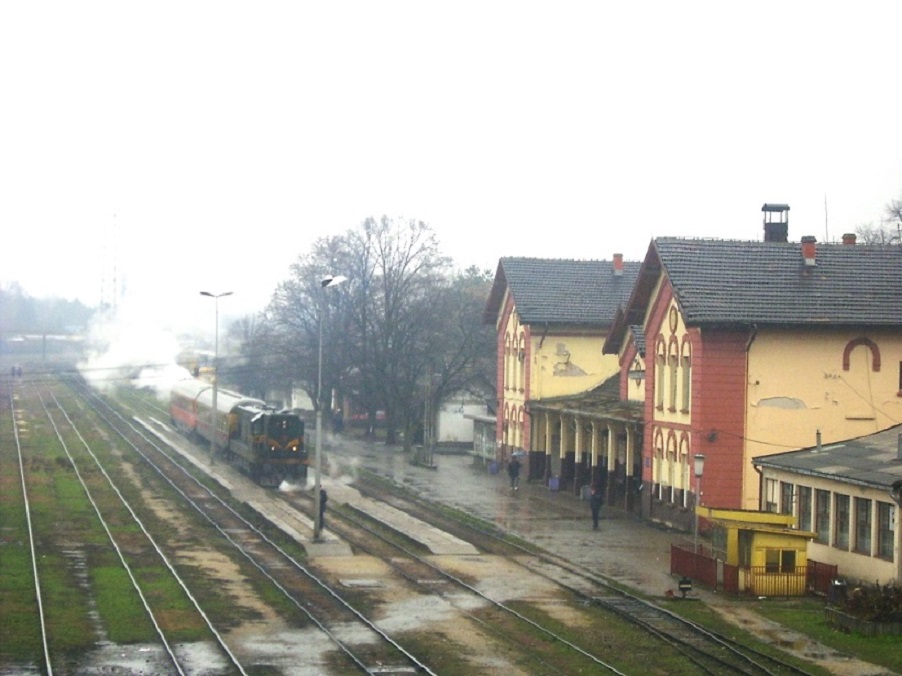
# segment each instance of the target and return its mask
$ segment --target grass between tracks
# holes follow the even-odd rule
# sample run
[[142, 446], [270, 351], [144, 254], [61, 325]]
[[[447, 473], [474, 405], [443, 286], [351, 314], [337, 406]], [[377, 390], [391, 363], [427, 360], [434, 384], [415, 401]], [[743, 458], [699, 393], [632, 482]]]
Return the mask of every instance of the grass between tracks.
[[[0, 424], [0, 616], [0, 671], [43, 662], [40, 628], [38, 621], [39, 599], [47, 625], [51, 654], [85, 655], [102, 639], [122, 644], [158, 641], [142, 602], [100, 522], [69, 460], [46, 420], [25, 421], [20, 430], [32, 527], [36, 541], [37, 561], [32, 561], [24, 500], [11, 419], [7, 410]], [[129, 561], [134, 575], [169, 640], [188, 641], [208, 638], [208, 633], [187, 597], [158, 558], [150, 561]], [[125, 551], [138, 529], [91, 460], [84, 453], [81, 441], [67, 435], [66, 442], [79, 464], [79, 470], [108, 521], [114, 537]], [[82, 430], [98, 454], [112, 453], [109, 442]], [[116, 479], [132, 505], [139, 504], [138, 491], [120, 476]], [[231, 611], [231, 600], [214, 585], [208, 586], [225, 614]], [[121, 458], [105, 456], [110, 466], [122, 465]], [[156, 521], [151, 526], [158, 532], [166, 532], [165, 524]], [[40, 579], [40, 599], [35, 585], [34, 568]], [[154, 520], [146, 511], [141, 519]], [[40, 405], [32, 401], [31, 411]]]

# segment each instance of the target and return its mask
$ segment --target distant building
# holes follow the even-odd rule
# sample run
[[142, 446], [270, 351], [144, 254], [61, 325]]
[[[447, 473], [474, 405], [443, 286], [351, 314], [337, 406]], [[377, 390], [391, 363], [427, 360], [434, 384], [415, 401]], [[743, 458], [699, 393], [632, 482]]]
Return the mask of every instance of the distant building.
[[485, 396], [464, 391], [460, 391], [445, 398], [438, 407], [435, 434], [437, 444], [471, 446], [474, 440], [474, 416], [486, 416], [488, 412]]

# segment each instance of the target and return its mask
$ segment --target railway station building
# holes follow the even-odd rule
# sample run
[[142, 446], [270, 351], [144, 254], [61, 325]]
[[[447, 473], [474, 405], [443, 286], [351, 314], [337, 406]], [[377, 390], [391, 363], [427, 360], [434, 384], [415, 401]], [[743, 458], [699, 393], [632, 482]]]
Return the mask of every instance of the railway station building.
[[[628, 303], [619, 310], [604, 344], [604, 354], [618, 356], [620, 398], [642, 407], [641, 512], [645, 518], [691, 530], [697, 505], [725, 509], [758, 510], [761, 480], [752, 460], [811, 446], [817, 434], [825, 445], [885, 430], [902, 421], [902, 261], [898, 246], [857, 244], [854, 236], [844, 236], [843, 243], [819, 244], [814, 237], [802, 237], [801, 242], [788, 242], [788, 205], [765, 205], [764, 241], [734, 241], [659, 237], [651, 242]], [[694, 457], [705, 457], [703, 474], [696, 476]]]
[[496, 326], [497, 339], [495, 461], [503, 467], [514, 453], [525, 456], [525, 476], [532, 481], [543, 481], [553, 490], [580, 490], [585, 486], [604, 482], [612, 457], [625, 459], [619, 466], [624, 478], [642, 444], [637, 432], [638, 419], [605, 420], [599, 401], [623, 409], [616, 387], [619, 367], [616, 355], [604, 355], [601, 349], [618, 307], [629, 299], [640, 265], [615, 254], [611, 260], [574, 260], [523, 258], [502, 258], [499, 262], [483, 320]]
[[[902, 258], [896, 245], [859, 245], [854, 235], [844, 235], [841, 243], [818, 243], [813, 235], [789, 242], [787, 205], [765, 204], [763, 240], [748, 241], [665, 237], [653, 239], [641, 263], [626, 262], [616, 256], [610, 262], [501, 258], [485, 312], [485, 321], [495, 323], [497, 334], [496, 461], [504, 464], [518, 450], [528, 457], [528, 480], [546, 482], [549, 488], [579, 492], [591, 484], [604, 488], [607, 504], [622, 507], [651, 520], [691, 531], [697, 507], [757, 511], [761, 498], [760, 476], [752, 460], [809, 447], [817, 435], [825, 445], [880, 432], [902, 422]], [[705, 458], [703, 474], [696, 476], [696, 457]]]

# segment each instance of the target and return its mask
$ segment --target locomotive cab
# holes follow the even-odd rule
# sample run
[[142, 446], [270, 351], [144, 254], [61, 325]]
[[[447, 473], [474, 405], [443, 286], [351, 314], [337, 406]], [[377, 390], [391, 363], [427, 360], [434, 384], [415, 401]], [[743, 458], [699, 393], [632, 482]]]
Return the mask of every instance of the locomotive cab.
[[306, 479], [308, 458], [304, 444], [304, 425], [299, 416], [256, 407], [240, 407], [237, 415], [240, 419], [238, 435], [233, 444], [245, 461], [247, 469], [255, 481], [263, 485], [277, 486], [284, 480], [297, 481]]

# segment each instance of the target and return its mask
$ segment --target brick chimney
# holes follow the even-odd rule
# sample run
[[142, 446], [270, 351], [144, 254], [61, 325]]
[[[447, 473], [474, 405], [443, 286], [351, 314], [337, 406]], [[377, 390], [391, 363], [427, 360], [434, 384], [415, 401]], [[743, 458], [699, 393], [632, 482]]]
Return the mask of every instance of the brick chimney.
[[614, 253], [613, 256], [613, 274], [616, 276], [622, 276], [624, 270], [623, 255], [622, 253]]
[[842, 235], [842, 243], [846, 245], [855, 246], [857, 239], [856, 233], [846, 233]]
[[804, 236], [801, 240], [801, 250], [805, 266], [816, 266], [816, 238], [813, 236]]
[[782, 242], [784, 243], [788, 241], [788, 213], [790, 209], [789, 205], [785, 204], [769, 204], [767, 203], [762, 206], [762, 212], [764, 212], [764, 242]]

